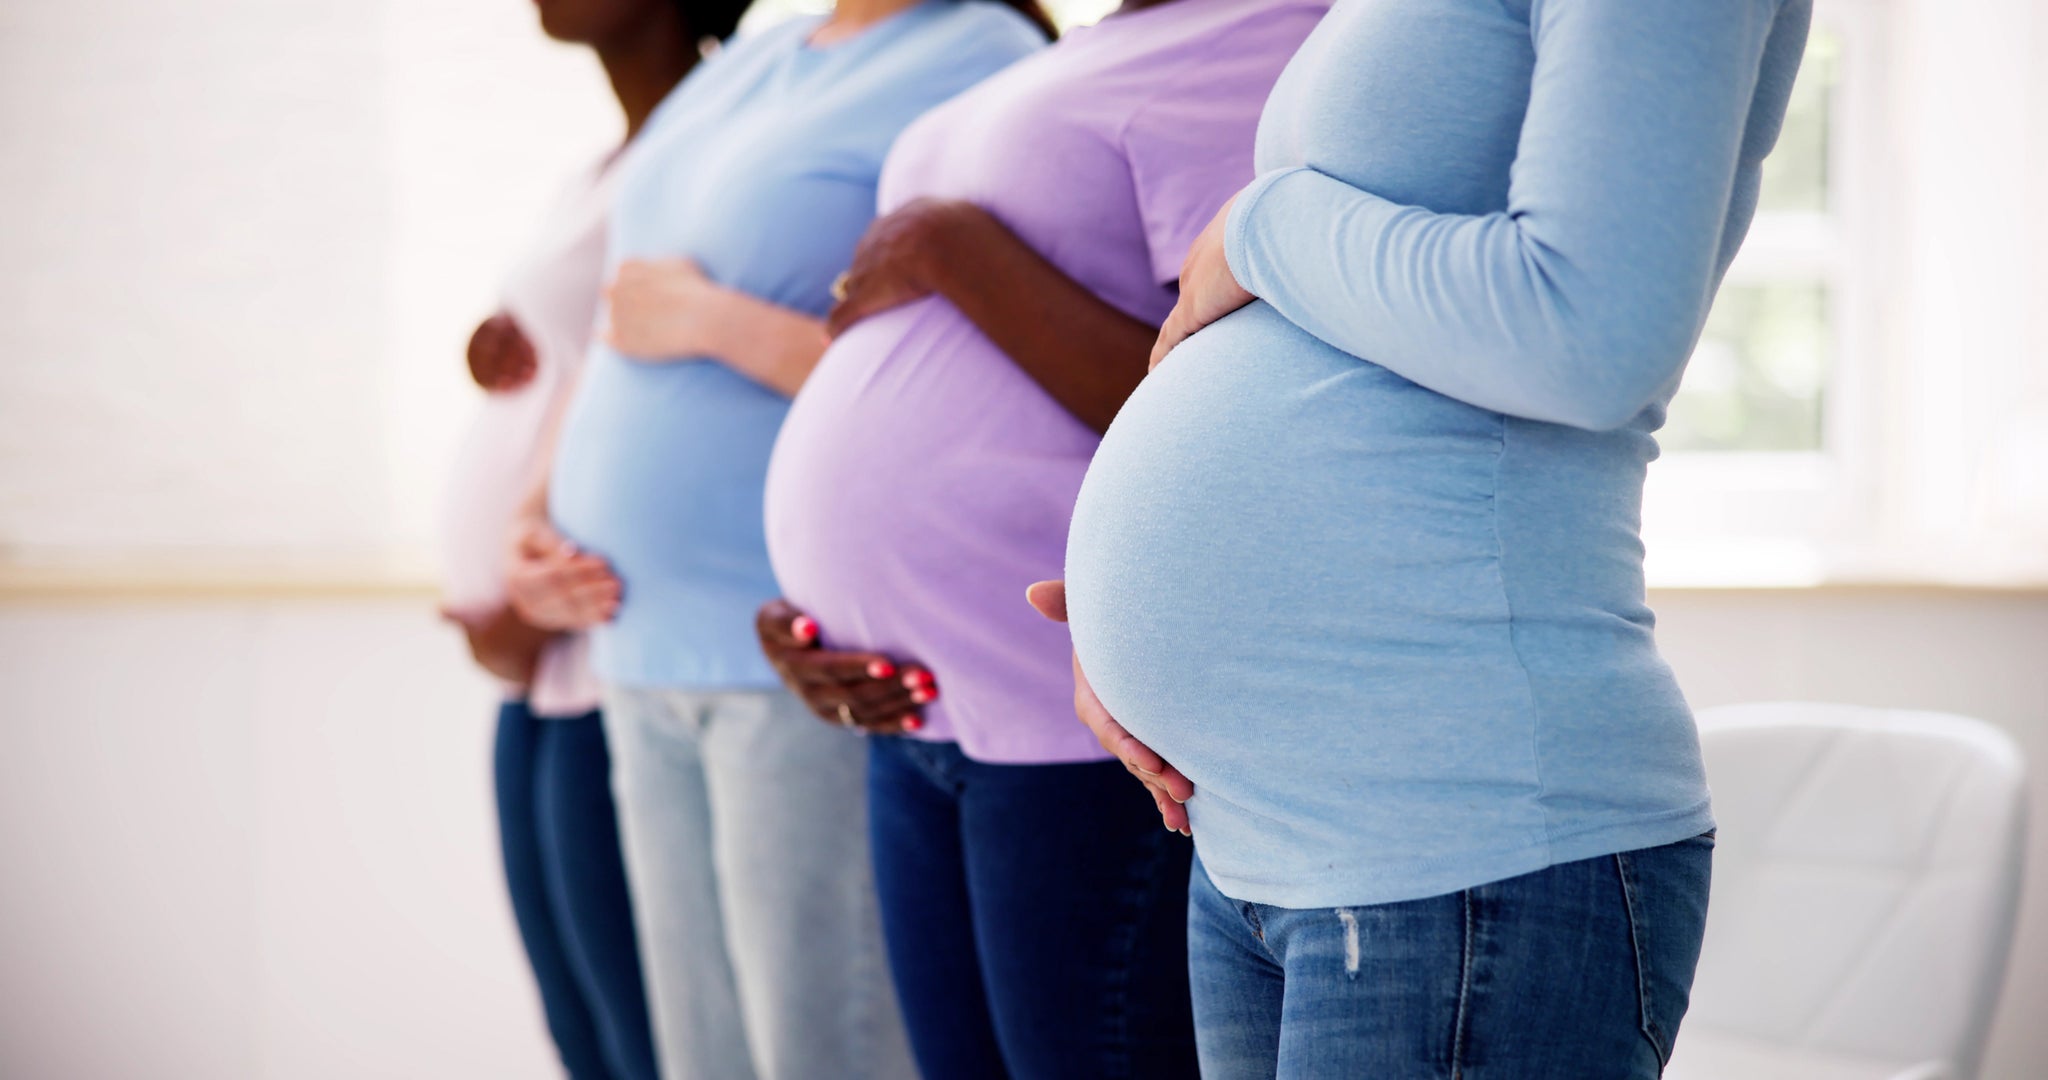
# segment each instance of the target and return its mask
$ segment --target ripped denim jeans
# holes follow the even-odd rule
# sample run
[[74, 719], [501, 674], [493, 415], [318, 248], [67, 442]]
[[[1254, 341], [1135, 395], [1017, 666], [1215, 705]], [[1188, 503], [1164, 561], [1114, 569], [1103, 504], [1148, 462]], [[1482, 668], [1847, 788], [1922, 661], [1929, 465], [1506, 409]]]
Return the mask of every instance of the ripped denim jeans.
[[1675, 844], [1576, 861], [1454, 893], [1411, 901], [1351, 908], [1301, 910], [1235, 901], [1218, 892], [1197, 859], [1190, 887], [1190, 973], [1202, 1075], [1208, 1080], [1367, 1078], [1374, 1080], [1646, 1080], [1660, 1076], [1686, 1009], [1704, 930], [1713, 844], [1711, 832]]

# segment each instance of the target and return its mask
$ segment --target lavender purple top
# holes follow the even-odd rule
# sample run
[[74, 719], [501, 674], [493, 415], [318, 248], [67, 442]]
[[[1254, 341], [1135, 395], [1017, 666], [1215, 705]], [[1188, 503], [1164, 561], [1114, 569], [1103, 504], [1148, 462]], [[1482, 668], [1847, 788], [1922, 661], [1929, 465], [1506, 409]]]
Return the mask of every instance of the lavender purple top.
[[[789, 410], [771, 460], [766, 497], [767, 542], [785, 596], [820, 620], [827, 646], [878, 650], [923, 662], [937, 675], [942, 698], [927, 708], [922, 738], [954, 741], [977, 760], [1002, 763], [1071, 762], [1107, 757], [1073, 714], [1069, 639], [1064, 628], [1040, 618], [1022, 600], [1028, 583], [1061, 575], [1070, 511], [1098, 438], [1043, 391], [950, 303], [934, 296], [869, 318], [835, 341]], [[1175, 0], [1081, 29], [927, 114], [904, 132], [886, 160], [878, 194], [883, 214], [919, 197], [966, 199], [986, 208], [1060, 270], [1132, 317], [1156, 324], [1169, 312], [1184, 251], [1227, 198], [1252, 179], [1252, 138], [1259, 112], [1282, 67], [1328, 7], [1322, 0]]]

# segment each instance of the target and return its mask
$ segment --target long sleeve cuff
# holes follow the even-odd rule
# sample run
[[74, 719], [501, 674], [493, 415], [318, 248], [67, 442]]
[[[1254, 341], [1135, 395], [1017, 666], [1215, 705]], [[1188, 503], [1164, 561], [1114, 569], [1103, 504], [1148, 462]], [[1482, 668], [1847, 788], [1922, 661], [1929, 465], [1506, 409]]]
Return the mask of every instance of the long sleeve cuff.
[[1260, 295], [1253, 283], [1254, 277], [1246, 233], [1252, 226], [1252, 217], [1260, 201], [1275, 184], [1294, 174], [1313, 171], [1303, 167], [1296, 166], [1271, 171], [1259, 176], [1237, 194], [1225, 224], [1225, 251], [1226, 265], [1239, 285], [1255, 295]]

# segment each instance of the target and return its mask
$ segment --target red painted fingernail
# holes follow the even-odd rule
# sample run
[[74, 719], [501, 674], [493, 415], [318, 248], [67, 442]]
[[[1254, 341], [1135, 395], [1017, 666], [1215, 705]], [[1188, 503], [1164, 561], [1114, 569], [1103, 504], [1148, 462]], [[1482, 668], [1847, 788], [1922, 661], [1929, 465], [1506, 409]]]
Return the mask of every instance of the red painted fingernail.
[[867, 674], [873, 679], [885, 679], [895, 674], [896, 670], [895, 666], [887, 660], [878, 660], [870, 662], [867, 668]]
[[808, 642], [816, 640], [819, 632], [819, 627], [816, 621], [807, 615], [799, 615], [793, 619], [790, 625], [792, 633], [801, 641]]
[[930, 702], [937, 697], [935, 692], [924, 688], [914, 690], [911, 696], [914, 703], [922, 705]]
[[907, 716], [902, 719], [901, 724], [904, 729], [908, 731], [915, 731], [919, 730], [924, 726], [924, 722], [920, 718], [913, 716]]

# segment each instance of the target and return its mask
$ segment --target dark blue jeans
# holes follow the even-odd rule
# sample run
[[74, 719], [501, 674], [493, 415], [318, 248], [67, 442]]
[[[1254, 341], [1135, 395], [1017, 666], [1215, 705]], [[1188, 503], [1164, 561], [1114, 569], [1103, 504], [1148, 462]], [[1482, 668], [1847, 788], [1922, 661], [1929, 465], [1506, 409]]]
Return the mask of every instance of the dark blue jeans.
[[915, 1056], [925, 1080], [1195, 1077], [1196, 1068], [1187, 976], [1185, 920], [1190, 844], [1163, 828], [1151, 799], [1116, 762], [1042, 765], [996, 765], [973, 762], [952, 745], [876, 736], [871, 749], [869, 810], [878, 893], [891, 968]]
[[577, 1080], [656, 1080], [657, 1072], [611, 792], [609, 757], [598, 712], [571, 719], [538, 719], [519, 701], [502, 706], [493, 753], [502, 852], [516, 923], [538, 983], [547, 1024], [567, 1072]]
[[1704, 929], [1713, 841], [1709, 834], [1666, 846], [1573, 862], [1440, 897], [1365, 907], [1301, 910], [1234, 901], [1218, 892], [1198, 862], [1192, 874], [1189, 928], [1192, 972], [1203, 1076], [1209, 1080], [1336, 1078], [1487, 1080], [1633, 1080], [1659, 1077], [1685, 1012]]

